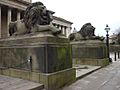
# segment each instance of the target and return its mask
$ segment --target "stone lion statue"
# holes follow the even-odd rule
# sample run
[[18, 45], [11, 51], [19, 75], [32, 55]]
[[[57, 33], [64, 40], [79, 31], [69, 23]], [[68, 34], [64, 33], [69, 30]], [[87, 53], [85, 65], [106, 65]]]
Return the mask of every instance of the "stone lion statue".
[[10, 36], [11, 36], [15, 35], [14, 36], [27, 34], [31, 33], [40, 32], [50, 32], [54, 35], [57, 35], [61, 33], [61, 30], [58, 29], [52, 25], [51, 21], [53, 20], [52, 15], [54, 12], [47, 10], [43, 3], [39, 2], [35, 2], [35, 3], [30, 4], [27, 8], [24, 15], [23, 19], [18, 21], [12, 22], [9, 24], [9, 32]]
[[76, 32], [78, 33], [73, 33], [69, 35], [69, 37], [70, 41], [74, 41], [83, 40], [91, 39], [92, 40], [98, 39], [103, 40], [104, 38], [103, 37], [95, 36], [94, 31], [95, 33], [95, 27], [90, 24], [92, 23], [88, 23], [84, 24], [81, 28], [80, 31]]
[[92, 26], [91, 23], [88, 23], [84, 24], [80, 30], [80, 31], [77, 32], [80, 33], [84, 39], [90, 38], [94, 36], [95, 36], [94, 31], [95, 31], [95, 27]]

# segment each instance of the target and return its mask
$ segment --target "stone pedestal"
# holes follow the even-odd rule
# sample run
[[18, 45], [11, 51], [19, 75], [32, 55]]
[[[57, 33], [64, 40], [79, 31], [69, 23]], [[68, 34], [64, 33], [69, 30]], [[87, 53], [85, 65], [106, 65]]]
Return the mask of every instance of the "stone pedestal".
[[[0, 67], [4, 67], [9, 69], [2, 70], [2, 74], [18, 77], [23, 78], [19, 76], [21, 76], [25, 79], [31, 80], [38, 77], [40, 79], [36, 79], [32, 81], [42, 82], [45, 86], [46, 89], [51, 90], [61, 87], [66, 84], [75, 80], [75, 71], [72, 67], [71, 48], [67, 38], [61, 37], [56, 37], [52, 35], [44, 34], [38, 34], [36, 35], [28, 35], [20, 37], [13, 37], [6, 39], [4, 39], [0, 40], [0, 58], [1, 56], [0, 63]], [[63, 80], [62, 82], [57, 85], [55, 84], [60, 81]], [[22, 74], [18, 75], [18, 72]], [[33, 76], [30, 75], [32, 74]], [[69, 78], [68, 76], [69, 73]], [[34, 72], [34, 76], [33, 74]], [[28, 78], [27, 76], [28, 74]], [[8, 73], [5, 73], [6, 72]], [[43, 77], [40, 77], [41, 76]]]
[[71, 42], [72, 48], [73, 64], [80, 64], [93, 65], [97, 65], [104, 66], [109, 64], [109, 61], [107, 57], [106, 45], [101, 41], [97, 40], [83, 40], [85, 41]]

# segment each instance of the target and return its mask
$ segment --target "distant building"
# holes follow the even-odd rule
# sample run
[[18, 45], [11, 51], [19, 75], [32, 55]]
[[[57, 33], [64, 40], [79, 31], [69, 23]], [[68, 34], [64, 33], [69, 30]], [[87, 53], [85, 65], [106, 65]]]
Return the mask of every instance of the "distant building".
[[72, 27], [71, 26], [73, 23], [64, 19], [59, 17], [53, 16], [53, 22], [52, 20], [53, 25], [61, 30], [62, 30], [62, 34], [66, 36], [67, 37], [70, 35]]
[[120, 31], [117, 36], [117, 41], [119, 45], [120, 43]]
[[116, 34], [112, 33], [114, 34], [109, 37], [109, 42], [112, 44], [117, 44], [118, 42], [118, 34]]
[[9, 33], [8, 32], [8, 28], [9, 22], [18, 20], [22, 18], [23, 18], [24, 12], [24, 11], [29, 3], [31, 3], [31, 0], [0, 0], [0, 37], [3, 38], [8, 37]]
[[[24, 14], [24, 12], [27, 7], [32, 1], [33, 0], [0, 0], [0, 38], [4, 38], [9, 36], [9, 32], [8, 29], [9, 22], [19, 20], [23, 18]], [[54, 21], [53, 19], [53, 25], [62, 30], [62, 34], [64, 34], [67, 38], [71, 32], [71, 28], [72, 22], [66, 20], [55, 16], [53, 17]]]

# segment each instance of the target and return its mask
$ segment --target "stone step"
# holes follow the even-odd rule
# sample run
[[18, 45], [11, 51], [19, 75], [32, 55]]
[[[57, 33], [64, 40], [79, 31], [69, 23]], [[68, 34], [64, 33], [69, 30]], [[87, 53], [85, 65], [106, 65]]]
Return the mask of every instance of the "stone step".
[[0, 75], [0, 90], [40, 90], [44, 89], [44, 85], [43, 84], [37, 83], [30, 81], [17, 78], [10, 77], [8, 76]]

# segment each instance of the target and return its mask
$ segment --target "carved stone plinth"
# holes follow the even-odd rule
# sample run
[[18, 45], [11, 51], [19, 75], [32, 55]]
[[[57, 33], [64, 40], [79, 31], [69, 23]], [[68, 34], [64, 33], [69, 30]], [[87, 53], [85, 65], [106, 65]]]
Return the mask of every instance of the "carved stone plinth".
[[109, 61], [107, 57], [106, 45], [101, 41], [99, 40], [80, 40], [82, 41], [75, 42], [71, 42], [72, 48], [73, 63], [76, 64], [81, 64], [94, 65], [98, 65], [103, 66], [108, 65]]
[[[50, 90], [50, 89], [53, 90], [52, 88], [58, 88], [66, 84], [75, 80], [75, 71], [72, 67], [71, 49], [70, 45], [68, 41], [65, 37], [55, 36], [47, 34], [39, 34], [35, 35], [28, 35], [17, 37], [11, 37], [7, 39], [4, 39], [0, 40], [0, 58], [1, 56], [0, 63], [0, 67], [9, 68], [5, 70], [2, 70], [3, 74], [6, 72], [4, 71], [8, 72], [7, 75], [18, 77], [22, 75], [18, 75], [16, 72], [20, 72], [21, 74], [25, 74], [23, 78], [25, 79], [32, 80], [31, 78], [35, 78], [36, 74], [37, 73], [44, 76], [42, 77], [44, 78], [39, 78], [39, 80], [36, 80], [34, 81], [41, 82], [45, 85], [46, 88]], [[35, 75], [27, 77], [26, 75], [32, 73], [33, 71], [35, 74]], [[60, 80], [64, 80], [62, 82], [57, 85], [56, 84], [57, 80], [59, 82]], [[28, 72], [30, 73], [23, 73], [21, 72]], [[70, 78], [70, 80], [69, 81], [66, 79]], [[69, 78], [67, 75], [69, 74]], [[13, 69], [17, 70], [15, 71]], [[66, 74], [67, 72], [68, 74]], [[60, 77], [62, 78], [59, 78]], [[53, 87], [54, 86], [56, 87]]]

